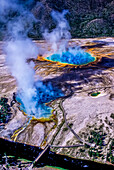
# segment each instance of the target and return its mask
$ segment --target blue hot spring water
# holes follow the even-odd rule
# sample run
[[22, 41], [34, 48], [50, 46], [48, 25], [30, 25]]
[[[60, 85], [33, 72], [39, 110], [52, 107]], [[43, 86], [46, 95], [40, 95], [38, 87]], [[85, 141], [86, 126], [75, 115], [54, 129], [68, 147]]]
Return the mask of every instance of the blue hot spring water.
[[[46, 105], [46, 103], [47, 103], [60, 97], [64, 96], [63, 92], [59, 89], [56, 87], [52, 87], [52, 86], [49, 82], [49, 84], [41, 86], [41, 87], [36, 88], [37, 90], [37, 95], [36, 97], [32, 97], [32, 101], [35, 101], [36, 103], [35, 108], [36, 112], [35, 113], [31, 112], [32, 113], [27, 116], [33, 116], [37, 118], [41, 118], [42, 117], [46, 118], [50, 116], [52, 112], [52, 108]], [[24, 105], [24, 104], [19, 96], [22, 94], [17, 95], [19, 94], [17, 94], [16, 99], [20, 104], [20, 110], [24, 111], [27, 115], [26, 109]]]
[[45, 58], [51, 61], [63, 63], [67, 64], [80, 65], [85, 65], [87, 64], [95, 61], [95, 57], [93, 57], [88, 53], [84, 51], [81, 49], [73, 49], [63, 52], [59, 52], [61, 53], [57, 52], [56, 54], [51, 55]]

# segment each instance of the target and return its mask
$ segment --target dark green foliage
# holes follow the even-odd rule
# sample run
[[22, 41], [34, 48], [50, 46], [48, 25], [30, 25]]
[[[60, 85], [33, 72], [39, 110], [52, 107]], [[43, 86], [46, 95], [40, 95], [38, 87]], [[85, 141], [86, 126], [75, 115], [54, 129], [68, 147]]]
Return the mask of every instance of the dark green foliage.
[[0, 123], [7, 123], [11, 116], [10, 110], [11, 111], [10, 105], [6, 102], [8, 102], [8, 99], [4, 97], [5, 98], [1, 97], [0, 102], [0, 107], [1, 105], [0, 112]]
[[114, 158], [113, 154], [114, 146], [114, 139], [113, 139], [110, 145], [109, 152], [107, 154], [107, 158], [106, 156], [107, 160], [107, 161], [112, 162], [110, 163], [114, 164]]
[[114, 124], [110, 122], [106, 116], [105, 120], [105, 123], [109, 125], [110, 126], [112, 126]]
[[[70, 123], [69, 126], [71, 129], [73, 125], [73, 123]], [[66, 126], [63, 130], [63, 131], [67, 131], [68, 129]]]
[[64, 130], [62, 131], [67, 131], [69, 129], [66, 127], [62, 129]]
[[110, 117], [113, 119], [114, 119], [114, 113], [111, 113]]
[[69, 125], [70, 129], [73, 125], [73, 123], [70, 123]]
[[85, 152], [85, 149], [82, 149], [81, 147], [80, 152]]
[[101, 134], [101, 135], [98, 133], [94, 131], [93, 132], [92, 130], [91, 135], [93, 135], [93, 139], [91, 136], [92, 139], [89, 141], [93, 140], [94, 142], [95, 144], [96, 142], [96, 146], [97, 145], [103, 146], [103, 136], [105, 135]]
[[[24, 8], [30, 10], [36, 18], [38, 22], [34, 23], [33, 22], [33, 26], [30, 30], [29, 28], [28, 36], [34, 39], [42, 39], [42, 32], [43, 32], [45, 28], [49, 28], [50, 32], [55, 26], [55, 23], [51, 17], [50, 15], [52, 10], [56, 10], [61, 12], [63, 10], [67, 8], [69, 12], [66, 17], [68, 21], [71, 28], [70, 32], [73, 38], [77, 37], [78, 38], [94, 37], [109, 36], [114, 36], [113, 26], [114, 20], [114, 16], [113, 11], [114, 1], [112, 0], [71, 0], [64, 0], [66, 1], [60, 0], [56, 0], [58, 1], [52, 0], [40, 0], [38, 1], [34, 0], [36, 1], [31, 1], [28, 3], [23, 2], [25, 1], [20, 2], [24, 5]], [[6, 28], [7, 23], [1, 23], [0, 21], [0, 40], [1, 40], [5, 37], [7, 30], [7, 26]], [[11, 20], [14, 16], [18, 16], [19, 15], [17, 11], [11, 11], [8, 15], [7, 17]]]
[[[99, 131], [99, 132], [93, 130], [90, 132], [90, 136], [88, 138], [88, 142], [93, 143], [95, 143], [95, 147], [94, 148], [90, 148], [89, 146], [89, 150], [88, 153], [91, 158], [96, 159], [99, 157], [103, 157], [102, 152], [102, 148], [103, 148], [105, 144], [104, 145], [104, 141], [106, 134], [104, 134], [104, 133]], [[86, 146], [85, 146], [86, 148], [88, 147]]]
[[0, 101], [0, 105], [5, 105], [8, 101], [8, 99], [4, 97], [5, 98], [1, 97]]
[[114, 19], [113, 10], [114, 3], [113, 0], [105, 1], [107, 0], [69, 0], [63, 1], [59, 0], [59, 2], [52, 1], [46, 0], [46, 4], [52, 9], [59, 10], [57, 11], [61, 11], [64, 9], [68, 9], [69, 11], [68, 15], [66, 16], [70, 24], [72, 37], [87, 37], [106, 36], [113, 36], [113, 23]]

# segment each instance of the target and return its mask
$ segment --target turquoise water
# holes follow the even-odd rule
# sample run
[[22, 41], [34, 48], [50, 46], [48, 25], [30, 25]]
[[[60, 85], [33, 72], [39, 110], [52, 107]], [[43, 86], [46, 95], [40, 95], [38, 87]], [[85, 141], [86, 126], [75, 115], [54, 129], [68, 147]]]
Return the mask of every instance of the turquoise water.
[[94, 61], [95, 61], [95, 57], [93, 57], [88, 53], [81, 50], [77, 50], [73, 52], [74, 53], [68, 51], [60, 53], [57, 53], [50, 56], [46, 57], [46, 59], [56, 62], [64, 63], [68, 64], [79, 65], [85, 65]]
[[[48, 106], [44, 103], [40, 104], [42, 103], [38, 104], [37, 102], [37, 105], [35, 107], [36, 112], [35, 113], [31, 112], [32, 113], [28, 116], [33, 116], [37, 118], [41, 118], [42, 117], [47, 118], [51, 115], [52, 109], [52, 108]], [[26, 109], [21, 99], [17, 96], [16, 99], [20, 104], [20, 110], [21, 110], [27, 114]]]
[[[46, 85], [42, 85], [42, 86], [37, 88], [36, 91], [37, 89], [37, 94], [34, 98], [34, 96], [32, 96], [30, 105], [32, 102], [33, 104], [36, 103], [34, 107], [35, 108], [31, 108], [31, 112], [28, 114], [24, 105], [23, 98], [23, 97], [20, 92], [17, 94], [16, 99], [20, 104], [20, 110], [24, 111], [24, 112], [30, 116], [33, 116], [37, 118], [42, 118], [40, 117], [48, 118], [52, 113], [52, 108], [46, 105], [46, 103], [50, 102], [51, 101], [56, 99], [56, 98], [64, 96], [63, 92], [59, 89], [56, 87], [52, 87], [51, 83]], [[32, 111], [33, 109], [34, 111], [34, 112]]]

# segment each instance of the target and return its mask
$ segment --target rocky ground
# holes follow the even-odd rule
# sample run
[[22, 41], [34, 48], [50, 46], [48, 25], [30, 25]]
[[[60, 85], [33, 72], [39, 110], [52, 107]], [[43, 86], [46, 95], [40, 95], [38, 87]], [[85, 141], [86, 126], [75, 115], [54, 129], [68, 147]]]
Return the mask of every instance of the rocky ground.
[[[0, 137], [37, 146], [41, 146], [43, 147], [48, 143], [52, 145], [61, 146], [84, 145], [80, 146], [71, 148], [60, 148], [52, 147], [51, 149], [56, 152], [62, 154], [69, 155], [76, 158], [89, 159], [105, 163], [110, 163], [114, 164], [114, 152], [113, 148], [114, 144], [114, 77], [114, 53], [113, 49], [114, 45], [114, 38], [107, 38], [85, 39], [72, 39], [69, 43], [70, 46], [80, 45], [81, 46], [92, 55], [100, 58], [99, 63], [87, 66], [80, 68], [71, 67], [49, 62], [36, 60], [35, 63], [35, 79], [38, 75], [42, 76], [43, 82], [51, 82], [55, 86], [60, 87], [65, 94], [66, 98], [60, 98], [50, 102], [49, 105], [54, 109], [53, 116], [50, 121], [46, 121], [42, 119], [35, 119], [30, 121], [28, 117], [20, 111], [18, 107], [18, 103], [14, 103], [11, 107], [11, 102], [13, 99], [13, 94], [17, 89], [16, 85], [16, 81], [11, 75], [9, 71], [5, 62], [5, 55], [2, 50], [3, 42], [0, 43], [0, 97], [4, 97], [8, 99], [7, 103], [10, 109], [6, 112], [11, 114], [10, 118], [7, 121], [0, 124]], [[36, 44], [40, 45], [43, 49], [47, 48], [45, 43], [42, 41], [36, 42]], [[72, 130], [80, 137], [78, 139], [72, 132]]]

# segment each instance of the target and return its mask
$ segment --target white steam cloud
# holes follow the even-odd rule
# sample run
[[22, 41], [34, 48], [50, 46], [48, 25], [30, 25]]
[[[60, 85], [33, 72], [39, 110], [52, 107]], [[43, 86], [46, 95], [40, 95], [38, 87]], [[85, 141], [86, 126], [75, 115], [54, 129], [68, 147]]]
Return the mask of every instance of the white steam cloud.
[[32, 98], [36, 96], [36, 90], [34, 86], [34, 71], [33, 66], [34, 68], [34, 64], [32, 61], [29, 63], [27, 63], [27, 59], [31, 58], [29, 57], [33, 57], [37, 56], [38, 51], [35, 45], [28, 39], [24, 40], [20, 40], [10, 41], [7, 43], [6, 49], [7, 57], [7, 62], [9, 66], [13, 76], [15, 77], [18, 85], [18, 95], [22, 102], [23, 102], [25, 109], [26, 107], [26, 112], [29, 114], [31, 114], [31, 112], [35, 113], [36, 111], [35, 109], [36, 101]]
[[[38, 54], [38, 49], [34, 43], [27, 36], [27, 34], [32, 25], [35, 20], [34, 16], [28, 10], [24, 8], [22, 4], [19, 4], [19, 1], [13, 0], [0, 0], [0, 21], [7, 23], [7, 35], [6, 33], [7, 40], [4, 48], [6, 55], [6, 60], [9, 67], [13, 76], [15, 77], [18, 85], [18, 95], [23, 103], [27, 113], [29, 114], [34, 113], [36, 112], [35, 107], [36, 105], [36, 101], [32, 98], [36, 96], [36, 89], [34, 85], [34, 71], [33, 66], [34, 68], [34, 64], [33, 62], [27, 63], [27, 59], [31, 58], [36, 58]], [[10, 16], [9, 18], [10, 14], [14, 15], [11, 19]]]
[[56, 27], [50, 32], [47, 28], [44, 32], [43, 35], [48, 44], [51, 46], [51, 51], [48, 52], [46, 59], [51, 60], [57, 62], [73, 64], [77, 65], [81, 65], [86, 64], [90, 61], [90, 62], [95, 60], [93, 58], [89, 55], [82, 49], [78, 46], [73, 47], [73, 48], [68, 46], [68, 43], [71, 38], [71, 36], [70, 31], [69, 33], [70, 28], [69, 24], [66, 18], [65, 17], [68, 12], [68, 10], [63, 10], [63, 12], [61, 13], [57, 11], [52, 11], [51, 15], [53, 20], [55, 21]]
[[[45, 107], [45, 103], [51, 99], [54, 98], [58, 97], [63, 94], [58, 93], [57, 90], [53, 91], [53, 89], [51, 85], [50, 84], [44, 85], [40, 80], [36, 83], [34, 79], [35, 72], [34, 69], [34, 64], [31, 60], [31, 62], [27, 62], [28, 59], [32, 58], [36, 58], [38, 54], [38, 48], [28, 37], [28, 33], [31, 28], [36, 21], [36, 20], [32, 13], [18, 0], [0, 0], [0, 22], [1, 22], [6, 25], [6, 31], [7, 29], [5, 40], [6, 44], [5, 44], [4, 48], [6, 55], [6, 60], [7, 64], [9, 67], [12, 74], [16, 79], [18, 87], [18, 92], [17, 90], [18, 97], [23, 105], [25, 110], [28, 115], [34, 115], [37, 117], [45, 116], [46, 112], [48, 115], [50, 111], [50, 107]], [[57, 42], [62, 41], [61, 46], [62, 49], [65, 49], [66, 45], [66, 42], [69, 40], [70, 36], [69, 29], [69, 25], [66, 19], [65, 18], [67, 11], [64, 10], [62, 13], [57, 12], [53, 11], [52, 14], [52, 18], [56, 21], [57, 27], [50, 34], [46, 29], [44, 34], [43, 34], [47, 41], [48, 41], [54, 45], [52, 47], [55, 52], [57, 49]], [[31, 4], [31, 0], [28, 0], [28, 4], [30, 2]]]
[[67, 10], [63, 10], [63, 12], [61, 13], [57, 11], [52, 11], [51, 15], [56, 24], [56, 28], [52, 30], [54, 31], [50, 32], [49, 31], [47, 28], [44, 32], [43, 35], [45, 39], [46, 39], [49, 44], [50, 42], [53, 52], [57, 52], [58, 49], [62, 51], [65, 51], [68, 42], [71, 37], [70, 31], [69, 33], [70, 28], [69, 24], [65, 17], [65, 16], [68, 12]]

